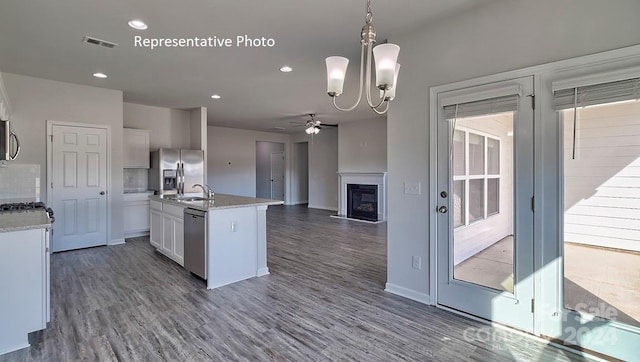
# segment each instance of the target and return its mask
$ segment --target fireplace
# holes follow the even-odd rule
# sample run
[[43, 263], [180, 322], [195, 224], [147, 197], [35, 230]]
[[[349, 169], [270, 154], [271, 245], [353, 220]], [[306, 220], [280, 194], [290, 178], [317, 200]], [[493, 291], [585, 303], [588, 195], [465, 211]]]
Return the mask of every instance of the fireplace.
[[347, 217], [352, 218], [370, 221], [378, 221], [378, 185], [352, 184], [347, 184]]
[[[339, 178], [338, 209], [338, 214], [334, 217], [345, 218], [350, 218], [354, 220], [360, 220], [364, 222], [383, 222], [387, 220], [386, 193], [386, 172], [354, 172], [338, 171]], [[366, 219], [361, 216], [354, 216], [352, 208], [353, 199], [352, 192], [347, 190], [349, 185], [358, 186], [364, 186], [370, 190], [369, 195], [372, 189], [375, 189], [375, 196], [374, 200], [376, 205], [377, 215], [371, 212]], [[362, 210], [358, 210], [355, 215], [360, 214]], [[370, 209], [368, 205], [361, 208]]]

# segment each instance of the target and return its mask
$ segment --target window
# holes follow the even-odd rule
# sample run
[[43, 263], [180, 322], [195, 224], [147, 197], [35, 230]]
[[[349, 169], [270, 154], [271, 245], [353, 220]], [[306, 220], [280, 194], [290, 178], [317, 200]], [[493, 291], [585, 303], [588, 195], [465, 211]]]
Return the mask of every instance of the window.
[[500, 139], [496, 137], [470, 130], [459, 129], [454, 132], [453, 141], [453, 158], [452, 162], [453, 176], [453, 187], [454, 227], [464, 226], [487, 218], [500, 212]]

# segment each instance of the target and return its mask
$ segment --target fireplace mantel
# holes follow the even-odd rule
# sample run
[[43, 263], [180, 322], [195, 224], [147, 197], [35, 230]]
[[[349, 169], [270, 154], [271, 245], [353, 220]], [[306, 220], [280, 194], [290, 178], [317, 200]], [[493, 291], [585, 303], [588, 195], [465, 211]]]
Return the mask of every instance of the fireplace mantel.
[[386, 193], [386, 186], [387, 172], [342, 172], [338, 172], [339, 178], [339, 206], [338, 215], [341, 217], [346, 217], [347, 211], [347, 184], [378, 185], [378, 221], [386, 221], [387, 217], [387, 211], [386, 202], [387, 198]]

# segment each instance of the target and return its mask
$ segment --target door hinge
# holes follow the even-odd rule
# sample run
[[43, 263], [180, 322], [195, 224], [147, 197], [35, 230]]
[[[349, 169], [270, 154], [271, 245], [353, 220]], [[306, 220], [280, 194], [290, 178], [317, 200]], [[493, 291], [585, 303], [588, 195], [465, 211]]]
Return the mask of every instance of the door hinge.
[[535, 212], [535, 197], [532, 197], [531, 200], [531, 208], [532, 212]]
[[534, 313], [535, 307], [534, 299], [531, 299], [531, 313]]
[[51, 187], [53, 190], [53, 182], [51, 182]]
[[50, 141], [53, 142], [53, 137], [54, 137], [52, 133], [50, 136]]
[[530, 96], [532, 101], [531, 102], [532, 109], [535, 110], [536, 100], [535, 95], [532, 95]]

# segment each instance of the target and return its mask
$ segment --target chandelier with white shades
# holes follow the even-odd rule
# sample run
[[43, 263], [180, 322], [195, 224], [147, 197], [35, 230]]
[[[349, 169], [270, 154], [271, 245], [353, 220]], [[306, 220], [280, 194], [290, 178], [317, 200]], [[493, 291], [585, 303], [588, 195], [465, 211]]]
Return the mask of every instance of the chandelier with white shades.
[[[349, 62], [347, 58], [339, 56], [333, 56], [326, 58], [327, 78], [327, 93], [332, 98], [335, 108], [341, 111], [351, 111], [358, 106], [362, 97], [362, 91], [364, 85], [368, 104], [375, 113], [382, 114], [386, 113], [389, 107], [389, 102], [395, 98], [397, 79], [400, 66], [397, 62], [400, 47], [395, 44], [381, 44], [374, 47], [376, 35], [375, 29], [372, 23], [373, 17], [369, 0], [367, 0], [365, 23], [361, 32], [361, 51], [359, 93], [356, 103], [352, 107], [342, 108], [337, 105], [336, 98], [342, 94], [347, 67]], [[375, 105], [371, 98], [371, 63], [372, 53], [375, 59], [376, 86], [380, 91], [380, 98]], [[365, 50], [366, 52], [366, 75], [365, 72]]]

